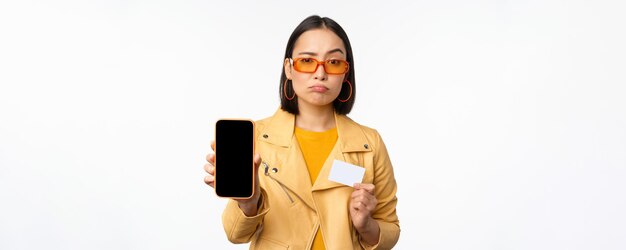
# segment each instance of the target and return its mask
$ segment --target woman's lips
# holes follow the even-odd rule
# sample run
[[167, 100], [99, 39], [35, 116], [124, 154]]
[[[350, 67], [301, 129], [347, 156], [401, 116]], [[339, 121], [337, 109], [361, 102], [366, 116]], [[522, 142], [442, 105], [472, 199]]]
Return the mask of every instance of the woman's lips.
[[328, 88], [322, 85], [316, 85], [309, 87], [315, 92], [324, 93], [328, 91]]

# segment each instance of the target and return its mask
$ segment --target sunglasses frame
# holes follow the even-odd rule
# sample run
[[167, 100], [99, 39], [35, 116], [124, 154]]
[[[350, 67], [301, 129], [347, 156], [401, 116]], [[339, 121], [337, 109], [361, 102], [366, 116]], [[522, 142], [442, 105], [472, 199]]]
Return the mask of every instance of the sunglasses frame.
[[[294, 70], [295, 70], [302, 73], [312, 73], [316, 72], [319, 66], [319, 65], [323, 65], [323, 68], [326, 74], [334, 75], [338, 75], [347, 73], [350, 69], [350, 65], [348, 61], [340, 59], [329, 59], [321, 61], [318, 60], [314, 58], [306, 57], [302, 57], [298, 58], [289, 58], [291, 64], [294, 68]], [[326, 69], [326, 63], [331, 60], [346, 62], [346, 67], [344, 72], [342, 73], [329, 73]], [[297, 69], [296, 68], [295, 63], [301, 59], [309, 59], [313, 60], [316, 64], [315, 69], [311, 72], [301, 71]]]

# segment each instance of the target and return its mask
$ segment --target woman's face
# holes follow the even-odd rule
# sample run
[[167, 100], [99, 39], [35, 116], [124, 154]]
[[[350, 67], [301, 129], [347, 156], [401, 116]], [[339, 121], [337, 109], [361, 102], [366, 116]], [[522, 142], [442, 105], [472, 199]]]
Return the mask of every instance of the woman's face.
[[[286, 77], [292, 80], [293, 87], [298, 98], [298, 105], [307, 104], [321, 106], [332, 105], [332, 103], [338, 96], [341, 90], [343, 82], [347, 73], [341, 74], [327, 74], [324, 69], [323, 65], [319, 65], [316, 71], [312, 73], [305, 73], [296, 71], [291, 64], [287, 58], [284, 63]], [[313, 58], [321, 62], [330, 59], [337, 59], [346, 60], [346, 50], [342, 40], [334, 33], [327, 29], [314, 29], [302, 33], [296, 42], [292, 54], [292, 58]]]

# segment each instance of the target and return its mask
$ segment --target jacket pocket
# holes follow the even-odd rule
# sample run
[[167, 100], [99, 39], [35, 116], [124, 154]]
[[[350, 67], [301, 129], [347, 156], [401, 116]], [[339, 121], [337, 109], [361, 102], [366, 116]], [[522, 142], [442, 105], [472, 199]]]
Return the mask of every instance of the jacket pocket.
[[278, 249], [278, 250], [289, 249], [288, 245], [272, 239], [261, 237], [257, 240], [255, 247], [255, 249], [263, 249], [263, 250], [267, 249], [271, 250]]
[[287, 197], [291, 204], [295, 203], [294, 202], [294, 200], [285, 186], [279, 183], [275, 180], [273, 180], [277, 182]]
[[273, 183], [275, 183], [285, 196], [290, 203], [290, 205], [293, 205], [295, 202], [294, 198], [289, 194], [289, 190], [281, 183], [277, 180], [272, 177], [270, 172], [269, 171], [270, 166], [265, 162], [261, 162], [264, 166], [264, 175], [268, 177], [272, 180]]

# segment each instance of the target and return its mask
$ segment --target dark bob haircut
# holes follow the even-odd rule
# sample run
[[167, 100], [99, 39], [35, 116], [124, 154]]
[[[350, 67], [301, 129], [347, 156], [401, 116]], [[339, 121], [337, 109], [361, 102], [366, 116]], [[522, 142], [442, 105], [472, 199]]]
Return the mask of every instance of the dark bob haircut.
[[[350, 99], [345, 102], [341, 102], [337, 99], [341, 98], [344, 99], [350, 96], [350, 87], [342, 87], [338, 98], [333, 101], [333, 105], [336, 113], [345, 115], [349, 113], [354, 105], [356, 94], [355, 67], [354, 65], [352, 49], [347, 35], [341, 26], [333, 20], [327, 17], [321, 17], [317, 15], [312, 15], [303, 20], [295, 29], [292, 33], [287, 43], [285, 55], [283, 59], [283, 63], [286, 58], [291, 58], [296, 41], [306, 31], [317, 29], [327, 29], [333, 32], [342, 40], [346, 50], [346, 59], [350, 65], [349, 71], [346, 74], [346, 78], [352, 85], [352, 91]], [[286, 111], [293, 114], [299, 114], [298, 103], [297, 104], [298, 96], [289, 101], [285, 96], [285, 90], [289, 96], [295, 95], [291, 79], [287, 81], [286, 91], [284, 84], [287, 79], [284, 68], [284, 64], [283, 64], [279, 88], [281, 103], [281, 108]]]

